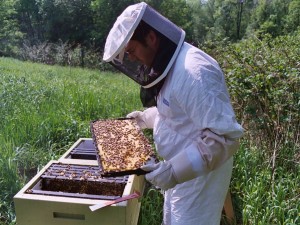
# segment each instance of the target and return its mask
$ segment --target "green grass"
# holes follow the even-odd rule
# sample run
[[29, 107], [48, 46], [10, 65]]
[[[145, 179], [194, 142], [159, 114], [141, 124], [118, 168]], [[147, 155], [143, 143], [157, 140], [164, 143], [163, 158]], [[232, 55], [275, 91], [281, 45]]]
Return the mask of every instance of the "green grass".
[[238, 222], [238, 224], [253, 225], [295, 225], [300, 224], [300, 206], [299, 202], [300, 198], [300, 178], [299, 180], [300, 169], [299, 164], [292, 170], [287, 167], [282, 167], [278, 166], [275, 172], [275, 177], [272, 181], [272, 172], [269, 162], [264, 160], [262, 149], [250, 148], [243, 145], [235, 157], [235, 161], [231, 185], [231, 189], [233, 197], [233, 202]]
[[[132, 81], [123, 75], [84, 69], [42, 65], [5, 58], [0, 58], [0, 210], [0, 224], [11, 225], [15, 224], [14, 206], [12, 201], [13, 197], [28, 180], [51, 159], [58, 159], [79, 137], [91, 137], [89, 126], [90, 121], [100, 118], [111, 118], [124, 117], [129, 112], [142, 108], [139, 98], [139, 87]], [[280, 149], [275, 168], [267, 158], [265, 149], [259, 149], [247, 140], [247, 135], [255, 135], [246, 133], [239, 151], [235, 156], [235, 161], [231, 188], [237, 224], [254, 225], [293, 225], [300, 224], [300, 184], [299, 149], [293, 146], [289, 148]], [[139, 225], [159, 225], [161, 221], [163, 200], [161, 193], [152, 188], [148, 187], [142, 200]]]
[[7, 223], [14, 221], [14, 213], [12, 201], [12, 197], [31, 177], [51, 159], [56, 159], [64, 152], [80, 137], [90, 137], [89, 122], [101, 118], [116, 118], [126, 116], [129, 112], [142, 108], [139, 99], [139, 87], [132, 81], [126, 77], [119, 74], [107, 73], [84, 69], [42, 65], [5, 58], [0, 58], [0, 174], [1, 196], [0, 211], [0, 221]]

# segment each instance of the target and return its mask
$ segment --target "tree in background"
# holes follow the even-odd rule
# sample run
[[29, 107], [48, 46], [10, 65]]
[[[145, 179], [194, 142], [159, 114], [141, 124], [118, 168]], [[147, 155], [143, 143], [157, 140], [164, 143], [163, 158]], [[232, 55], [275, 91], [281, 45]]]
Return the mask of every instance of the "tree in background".
[[288, 9], [288, 13], [286, 16], [286, 22], [285, 31], [289, 33], [290, 32], [297, 30], [299, 27], [300, 29], [300, 0], [294, 0], [290, 2]]
[[291, 0], [260, 0], [256, 6], [253, 11], [252, 17], [248, 26], [248, 34], [257, 33], [259, 36], [263, 34], [269, 34], [275, 37], [284, 34], [285, 19], [288, 14], [288, 10]]
[[50, 1], [48, 0], [39, 0], [40, 4], [40, 12], [43, 17], [47, 30], [45, 38], [51, 42], [56, 42], [60, 40], [64, 42], [67, 41], [76, 45], [79, 44], [86, 44], [90, 40], [92, 32], [94, 28], [93, 21], [93, 14], [91, 8], [91, 0], [54, 0]]
[[[141, 1], [133, 0], [114, 1], [110, 0], [92, 0], [91, 6], [93, 13], [93, 17], [94, 29], [92, 35], [94, 39], [98, 46], [103, 47], [104, 44], [109, 31], [116, 19], [125, 8], [130, 5], [140, 2]], [[162, 14], [171, 20], [186, 31], [188, 37], [191, 39], [193, 33], [192, 29], [192, 11], [188, 4], [183, 0], [166, 0], [162, 1], [158, 0], [145, 0], [148, 4], [157, 10]]]
[[[87, 50], [97, 51], [96, 54], [101, 54], [108, 33], [117, 17], [127, 6], [140, 2], [140, 0], [124, 0], [120, 1], [110, 0], [0, 0], [0, 50], [1, 54], [14, 55], [9, 53], [10, 49], [22, 48], [26, 44], [26, 49], [20, 49], [24, 53], [36, 46], [36, 53], [52, 45], [56, 45], [65, 52], [77, 48], [76, 52], [81, 52], [83, 46]], [[273, 37], [299, 30], [300, 6], [300, 0], [163, 0], [144, 0], [151, 6], [181, 27], [186, 31], [186, 40], [193, 44], [200, 44], [210, 41], [210, 42], [227, 40], [231, 42], [237, 42], [242, 39], [246, 39], [254, 34], [259, 37], [269, 33]], [[44, 55], [48, 52], [51, 54], [56, 51], [48, 50]], [[23, 43], [17, 43], [21, 36]], [[82, 52], [75, 55], [86, 55]]]
[[193, 30], [193, 37], [196, 42], [199, 43], [203, 42], [209, 31], [215, 22], [215, 19], [213, 15], [214, 9], [214, 1], [212, 1], [206, 4], [202, 3], [198, 1], [188, 1], [191, 6], [193, 10], [193, 19], [194, 23]]
[[14, 0], [6, 0], [4, 1], [0, 1], [0, 56], [4, 55], [6, 56], [15, 55], [17, 50], [17, 46], [19, 42], [23, 35], [19, 30], [18, 21], [16, 17], [17, 13], [15, 6], [18, 2]]
[[32, 43], [35, 43], [41, 40], [44, 40], [45, 28], [43, 25], [44, 23], [42, 15], [40, 14], [38, 2], [35, 0], [18, 0], [18, 4], [17, 2], [16, 7], [18, 18], [18, 20], [21, 32], [25, 34], [24, 38]]
[[21, 29], [26, 35], [26, 40], [33, 44], [46, 41], [53, 42], [57, 42], [61, 40], [64, 42], [79, 43], [84, 43], [88, 40], [93, 29], [93, 16], [91, 8], [91, 0], [19, 0], [18, 12]]
[[126, 7], [130, 5], [138, 2], [139, 1], [129, 0], [118, 1], [106, 0], [92, 0], [91, 6], [92, 10], [93, 18], [94, 29], [92, 31], [92, 35], [93, 39], [98, 47], [102, 48], [104, 46], [108, 33], [116, 19], [119, 15]]
[[232, 41], [236, 41], [242, 38], [245, 34], [246, 30], [254, 3], [253, 1], [239, 0], [209, 0], [205, 1], [200, 1], [189, 3], [193, 5], [194, 15], [194, 35], [197, 39], [198, 42], [202, 42], [206, 40], [221, 40], [226, 38]]
[[184, 0], [167, 0], [161, 1], [161, 2], [158, 7], [157, 0], [155, 1], [148, 1], [150, 5], [154, 7], [156, 6], [159, 12], [169, 19], [184, 30], [185, 30], [186, 34], [186, 38], [189, 42], [193, 42], [195, 41], [193, 37], [193, 14], [192, 9], [188, 3]]

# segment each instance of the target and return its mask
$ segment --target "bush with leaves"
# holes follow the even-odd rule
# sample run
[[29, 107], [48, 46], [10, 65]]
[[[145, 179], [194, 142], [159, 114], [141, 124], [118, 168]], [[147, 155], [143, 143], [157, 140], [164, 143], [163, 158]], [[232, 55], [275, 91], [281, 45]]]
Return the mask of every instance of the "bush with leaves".
[[[275, 168], [275, 160], [281, 156], [286, 158], [280, 162], [294, 161], [299, 150], [300, 146], [300, 115], [299, 111], [300, 105], [300, 95], [299, 91], [300, 87], [300, 31], [293, 35], [285, 36], [280, 36], [274, 39], [269, 36], [264, 36], [261, 40], [254, 36], [237, 44], [228, 45], [221, 43], [222, 48], [217, 47], [210, 51], [219, 62], [223, 68], [237, 115], [246, 130], [246, 137], [253, 144], [259, 148], [266, 149], [266, 158]], [[285, 154], [288, 152], [294, 152], [291, 154]]]

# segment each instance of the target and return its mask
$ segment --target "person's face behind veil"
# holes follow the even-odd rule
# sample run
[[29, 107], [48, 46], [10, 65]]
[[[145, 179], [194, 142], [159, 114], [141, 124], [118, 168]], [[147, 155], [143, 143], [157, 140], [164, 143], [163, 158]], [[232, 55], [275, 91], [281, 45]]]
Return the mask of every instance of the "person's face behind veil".
[[145, 44], [138, 42], [140, 41], [134, 40], [130, 40], [127, 45], [124, 51], [128, 54], [128, 58], [132, 61], [137, 61], [142, 64], [146, 66], [148, 67], [146, 68], [151, 68], [153, 62], [159, 46], [159, 40], [155, 32], [151, 31], [150, 31], [145, 38]]

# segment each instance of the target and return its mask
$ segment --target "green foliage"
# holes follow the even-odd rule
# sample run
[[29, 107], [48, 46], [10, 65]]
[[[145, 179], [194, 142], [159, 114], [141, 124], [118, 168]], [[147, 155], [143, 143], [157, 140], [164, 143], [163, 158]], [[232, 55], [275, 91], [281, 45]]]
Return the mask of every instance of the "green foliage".
[[23, 32], [26, 33], [26, 39], [32, 44], [45, 41], [56, 42], [60, 40], [64, 42], [68, 41], [75, 44], [79, 43], [84, 44], [91, 39], [90, 34], [93, 28], [93, 22], [91, 8], [91, 0], [74, 0], [70, 1], [58, 0], [19, 0], [19, 5], [17, 9], [19, 13], [19, 21]]
[[160, 225], [162, 220], [163, 212], [163, 194], [159, 191], [150, 186], [146, 188], [145, 193], [141, 200], [141, 210], [138, 224], [141, 225]]
[[[192, 40], [193, 30], [193, 25], [192, 8], [187, 4], [185, 0], [164, 0], [159, 3], [159, 8], [158, 6], [156, 7], [161, 13], [162, 14], [180, 27], [185, 30], [187, 38], [187, 40]], [[148, 4], [152, 5], [150, 0]], [[154, 3], [153, 6], [154, 8]]]
[[15, 57], [17, 49], [16, 48], [20, 39], [22, 38], [22, 33], [19, 31], [18, 22], [16, 18], [17, 12], [15, 9], [15, 5], [17, 4], [17, 1], [11, 0], [4, 0], [6, 1], [1, 0], [0, 3], [0, 56], [6, 55], [7, 56], [11, 55]]
[[[78, 51], [78, 49], [85, 48], [86, 55], [94, 53], [101, 54], [109, 31], [119, 14], [128, 6], [141, 1], [135, 0], [118, 1], [104, 0], [20, 0], [15, 1], [9, 0], [2, 0], [0, 4], [0, 54], [4, 55], [21, 57], [24, 52], [24, 45], [34, 49], [36, 45], [38, 50], [51, 54], [45, 58], [52, 58], [56, 55], [55, 51], [45, 51], [52, 45], [61, 45], [61, 43], [68, 43], [69, 51]], [[259, 37], [269, 33], [273, 37], [296, 31], [299, 26], [299, 0], [262, 0], [258, 1], [216, 0], [197, 1], [171, 0], [160, 1], [156, 0], [146, 0], [147, 3], [186, 31], [186, 41], [193, 43], [202, 43], [208, 40], [214, 40], [219, 41], [225, 39], [235, 42], [256, 33]], [[91, 65], [95, 68], [95, 63], [85, 63]], [[53, 59], [45, 62], [52, 64]], [[41, 48], [44, 44], [45, 50]]]
[[20, 29], [25, 35], [25, 38], [28, 39], [33, 42], [43, 38], [43, 35], [45, 27], [43, 27], [43, 22], [42, 15], [39, 14], [39, 10], [38, 5], [35, 0], [18, 0], [18, 4], [16, 4], [15, 8], [17, 12]]
[[[55, 44], [60, 41], [64, 43], [69, 42], [73, 48], [82, 46], [95, 50], [103, 49], [106, 37], [112, 25], [119, 14], [129, 5], [140, 2], [136, 0], [117, 1], [103, 0], [74, 0], [70, 1], [62, 0], [20, 0], [16, 1], [8, 0], [3, 0], [0, 4], [0, 27], [1, 31], [0, 38], [0, 50], [1, 54], [12, 55], [16, 54], [20, 39], [24, 36], [24, 41], [32, 45], [50, 42]], [[189, 42], [198, 43], [208, 39], [219, 40], [226, 38], [235, 41], [254, 32], [263, 35], [267, 33], [276, 36], [281, 35], [285, 32], [292, 32], [296, 30], [299, 25], [299, 0], [278, 0], [268, 1], [264, 0], [258, 1], [242, 1], [229, 0], [223, 1], [219, 0], [197, 1], [169, 0], [165, 1], [149, 0], [147, 2], [161, 13], [166, 16], [185, 30], [187, 34], [187, 39]]]
[[286, 17], [286, 25], [285, 27], [288, 32], [289, 32], [293, 31], [300, 27], [300, 1], [298, 0], [294, 0], [289, 4], [288, 13]]
[[[265, 0], [260, 1], [251, 18], [252, 22], [250, 24], [248, 32], [251, 33], [255, 32], [262, 35], [266, 34], [270, 34], [274, 37], [284, 34], [285, 27], [290, 26], [286, 22], [286, 18], [288, 14], [288, 8], [292, 1], [290, 0], [275, 0], [271, 1]], [[296, 30], [297, 28], [293, 26], [293, 30]]]
[[[297, 142], [297, 135], [299, 135], [300, 118], [299, 111], [300, 96], [298, 91], [300, 86], [299, 55], [300, 50], [299, 47], [300, 36], [298, 32], [298, 35], [277, 37], [274, 41], [267, 36], [261, 40], [254, 37], [250, 40], [246, 40], [238, 44], [229, 46], [222, 51], [222, 55], [219, 61], [223, 63], [224, 70], [226, 72], [231, 94], [240, 118], [247, 130], [256, 135], [252, 137], [258, 145], [265, 145], [273, 149], [278, 147], [278, 145], [285, 144], [290, 140]], [[271, 149], [270, 154], [273, 154]]]
[[228, 0], [224, 1], [220, 0], [209, 0], [207, 1], [200, 1], [200, 4], [197, 5], [193, 2], [193, 9], [194, 13], [193, 20], [194, 33], [195, 41], [199, 43], [209, 40], [221, 40], [225, 38], [229, 39], [232, 41], [236, 41], [242, 38], [246, 34], [247, 27], [250, 23], [250, 16], [255, 7], [253, 4], [253, 1], [242, 1]]
[[[300, 115], [299, 111], [300, 97], [299, 92], [300, 80], [300, 51], [299, 47], [300, 35], [299, 31], [293, 35], [271, 38], [267, 35], [260, 38], [254, 37], [231, 45], [225, 40], [218, 42], [209, 42], [200, 47], [215, 57], [224, 70], [229, 90], [238, 120], [242, 123], [246, 130], [240, 149], [236, 155], [231, 185], [237, 224], [253, 225], [260, 224], [300, 224], [299, 191], [300, 157], [299, 148]], [[110, 118], [123, 117], [129, 112], [142, 108], [138, 95], [138, 86], [126, 77], [119, 74], [109, 73], [101, 73], [97, 71], [70, 67], [48, 66], [5, 58], [0, 58], [0, 181], [1, 188], [0, 197], [0, 224], [15, 224], [15, 218], [12, 197], [35, 173], [51, 159], [56, 159], [64, 152], [80, 137], [90, 137], [89, 122], [99, 118]], [[159, 224], [162, 218], [162, 193], [148, 186], [142, 199], [141, 216], [138, 225]]]
[[[36, 64], [31, 64], [27, 67], [16, 60], [18, 67], [14, 67], [13, 71], [6, 65], [1, 67], [1, 103], [1, 126], [6, 128], [2, 134], [7, 136], [15, 129], [17, 125], [26, 128], [15, 133], [17, 146], [24, 143], [40, 147], [49, 147], [44, 145], [50, 141], [53, 143], [62, 142], [62, 146], [67, 144], [80, 136], [88, 134], [86, 129], [82, 130], [82, 126], [90, 121], [98, 117], [123, 116], [129, 111], [125, 102], [132, 101], [137, 105], [138, 99], [134, 100], [133, 96], [136, 91], [133, 86], [133, 82], [128, 81], [124, 76], [118, 76], [114, 74], [108, 74], [100, 76], [96, 71], [91, 72], [81, 69], [54, 67], [49, 66], [42, 69]], [[122, 88], [126, 82], [132, 85], [133, 90], [124, 90], [124, 94]], [[110, 94], [112, 92], [122, 92], [122, 95], [118, 97]], [[22, 69], [25, 66], [27, 70]]]
[[223, 37], [228, 37], [231, 39], [236, 39], [236, 26], [235, 26], [238, 13], [237, 9], [238, 10], [236, 1], [226, 0], [228, 1], [216, 1], [216, 6], [217, 10], [215, 12], [214, 16], [216, 19], [214, 25], [214, 29], [219, 33], [217, 34]]
[[215, 57], [225, 72], [227, 84], [238, 119], [245, 129], [245, 137], [241, 140], [243, 144], [236, 157], [231, 190], [234, 196], [234, 203], [238, 220], [236, 224], [296, 224], [300, 223], [299, 192], [299, 188], [300, 156], [299, 152], [300, 146], [299, 138], [300, 132], [300, 97], [299, 93], [300, 85], [300, 50], [299, 46], [300, 40], [300, 34], [298, 30], [294, 35], [271, 38], [269, 34], [260, 39], [255, 36], [236, 44], [229, 45], [227, 41], [207, 43], [201, 47]]
[[5, 141], [5, 138], [0, 134], [0, 184], [1, 188], [0, 197], [1, 201], [0, 202], [0, 224], [9, 224], [9, 222], [15, 221], [14, 208], [12, 203], [12, 199], [14, 195], [22, 186], [24, 184], [22, 178], [19, 177], [19, 174], [16, 161], [14, 160], [13, 143], [10, 141]]
[[287, 167], [279, 167], [276, 172], [275, 180], [271, 180], [273, 175], [268, 166], [263, 155], [262, 149], [254, 147], [250, 149], [243, 144], [235, 158], [235, 164], [232, 177], [231, 187], [231, 191], [233, 199], [233, 204], [236, 212], [237, 224], [250, 225], [255, 225], [259, 224], [263, 225], [272, 224], [289, 224], [294, 225], [299, 224], [300, 220], [299, 189], [300, 182], [298, 174], [299, 174], [300, 170], [298, 165], [298, 171], [291, 172]]
[[102, 47], [100, 48], [103, 48], [107, 36], [116, 19], [119, 15], [126, 7], [130, 5], [138, 2], [139, 1], [129, 0], [118, 1], [104, 0], [92, 0], [92, 4], [91, 5], [94, 17], [94, 28], [96, 28], [92, 31], [93, 35], [94, 41], [100, 45], [97, 45]]
[[97, 71], [55, 66], [46, 66], [39, 64], [28, 63], [0, 57], [0, 179], [1, 190], [0, 195], [0, 222], [8, 223], [14, 221], [14, 210], [12, 198], [28, 180], [42, 167], [52, 159], [56, 159], [70, 147], [79, 137], [91, 137], [89, 126], [90, 122], [99, 118], [114, 118], [126, 116], [129, 112], [142, 107], [140, 102], [138, 93], [139, 89], [137, 85], [127, 77], [118, 74], [108, 73], [102, 74]]

